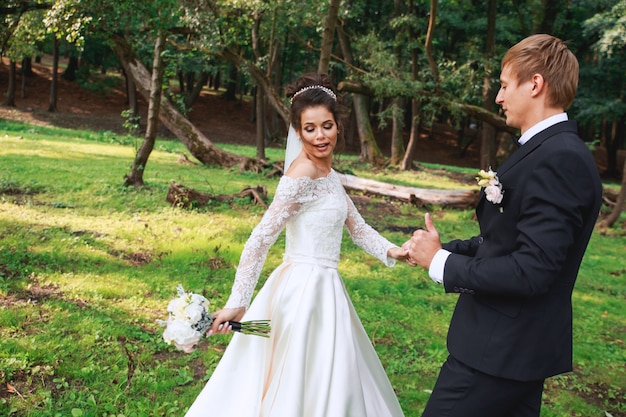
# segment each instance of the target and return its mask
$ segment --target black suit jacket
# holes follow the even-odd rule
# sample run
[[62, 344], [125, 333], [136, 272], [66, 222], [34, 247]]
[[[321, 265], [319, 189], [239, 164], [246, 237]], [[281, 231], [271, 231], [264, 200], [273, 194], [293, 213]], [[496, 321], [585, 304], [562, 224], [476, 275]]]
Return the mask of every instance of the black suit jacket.
[[497, 173], [504, 190], [502, 204], [496, 205], [487, 201], [483, 191], [476, 209], [481, 235], [464, 241], [456, 240], [442, 246], [452, 252], [445, 263], [444, 282], [446, 292], [460, 293], [448, 333], [448, 347], [450, 354], [467, 365], [491, 375], [522, 381], [537, 380], [572, 370], [572, 292], [579, 268], [601, 206], [602, 188], [597, 168], [591, 153], [577, 134], [577, 124], [571, 120], [556, 124], [534, 136], [499, 167]]

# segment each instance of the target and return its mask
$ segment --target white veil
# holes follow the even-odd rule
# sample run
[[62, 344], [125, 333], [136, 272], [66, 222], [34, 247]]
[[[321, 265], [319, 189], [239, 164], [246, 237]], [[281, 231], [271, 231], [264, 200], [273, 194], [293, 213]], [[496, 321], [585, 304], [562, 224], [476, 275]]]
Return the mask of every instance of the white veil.
[[284, 169], [284, 173], [286, 173], [289, 167], [295, 158], [299, 155], [302, 150], [302, 145], [301, 141], [292, 125], [290, 124], [289, 128], [287, 141], [285, 155]]

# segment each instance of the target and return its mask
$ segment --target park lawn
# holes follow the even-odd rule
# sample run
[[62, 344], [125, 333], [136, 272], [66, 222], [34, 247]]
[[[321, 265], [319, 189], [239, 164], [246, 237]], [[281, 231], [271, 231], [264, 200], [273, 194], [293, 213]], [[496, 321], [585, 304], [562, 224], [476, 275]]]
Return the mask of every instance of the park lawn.
[[[111, 133], [44, 128], [0, 120], [0, 369], [0, 416], [182, 416], [211, 374], [231, 336], [215, 336], [205, 340], [196, 352], [186, 355], [163, 343], [157, 319], [165, 319], [165, 309], [180, 282], [188, 290], [204, 293], [218, 309], [227, 298], [242, 247], [264, 210], [245, 198], [190, 210], [172, 206], [164, 200], [172, 180], [206, 193], [233, 194], [248, 186], [265, 185], [271, 199], [279, 178], [215, 167], [177, 164], [178, 155], [186, 151], [179, 142], [159, 139], [145, 171], [146, 187], [138, 191], [121, 185], [131, 165], [139, 140]], [[425, 271], [400, 264], [390, 270], [356, 247], [345, 234], [340, 270], [353, 302], [391, 380], [407, 417], [420, 416], [446, 352], [445, 335], [456, 297], [446, 294], [429, 280]], [[626, 416], [625, 385], [626, 287], [625, 232], [618, 228], [595, 231], [582, 267], [574, 295], [574, 372], [547, 380], [542, 416]], [[372, 197], [359, 207], [365, 219], [398, 245], [406, 240], [410, 229], [422, 225], [425, 211], [432, 213], [443, 239], [470, 236], [478, 232], [472, 210], [421, 208]], [[442, 170], [464, 173], [471, 182], [473, 170], [427, 165], [418, 173], [403, 173], [389, 169], [372, 172], [349, 157], [341, 157], [341, 166], [361, 176], [418, 187], [468, 188], [468, 181], [458, 183], [442, 174]], [[282, 258], [283, 235], [270, 252], [258, 287]], [[230, 152], [255, 156], [251, 147], [222, 145]], [[270, 147], [267, 152], [270, 160], [282, 159], [282, 150]]]

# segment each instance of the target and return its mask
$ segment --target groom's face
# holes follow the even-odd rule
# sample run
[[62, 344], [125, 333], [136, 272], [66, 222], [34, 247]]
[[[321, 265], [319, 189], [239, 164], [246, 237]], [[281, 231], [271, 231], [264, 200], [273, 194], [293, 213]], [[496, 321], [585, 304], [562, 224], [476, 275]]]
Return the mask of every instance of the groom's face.
[[500, 78], [501, 87], [496, 97], [496, 103], [501, 106], [506, 118], [506, 124], [513, 127], [521, 129], [523, 132], [532, 126], [527, 126], [529, 118], [529, 114], [533, 104], [533, 85], [531, 81], [519, 82], [517, 74], [513, 72], [510, 65], [506, 65], [502, 70]]

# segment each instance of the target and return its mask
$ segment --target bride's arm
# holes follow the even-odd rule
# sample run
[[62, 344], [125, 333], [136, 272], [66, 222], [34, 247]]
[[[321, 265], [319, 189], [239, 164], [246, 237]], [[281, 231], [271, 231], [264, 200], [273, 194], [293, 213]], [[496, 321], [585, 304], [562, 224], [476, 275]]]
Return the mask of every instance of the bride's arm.
[[269, 249], [276, 241], [289, 218], [298, 213], [302, 206], [299, 198], [302, 192], [302, 180], [283, 177], [278, 185], [274, 199], [260, 222], [254, 229], [244, 246], [229, 299], [226, 304], [225, 309], [249, 307], [253, 292], [257, 283]]
[[346, 193], [345, 197], [347, 201], [348, 211], [346, 222], [346, 226], [354, 243], [370, 254], [374, 256], [383, 262], [388, 266], [394, 266], [396, 259], [402, 260], [406, 258], [406, 254], [404, 250], [390, 242], [365, 222], [352, 201]]

